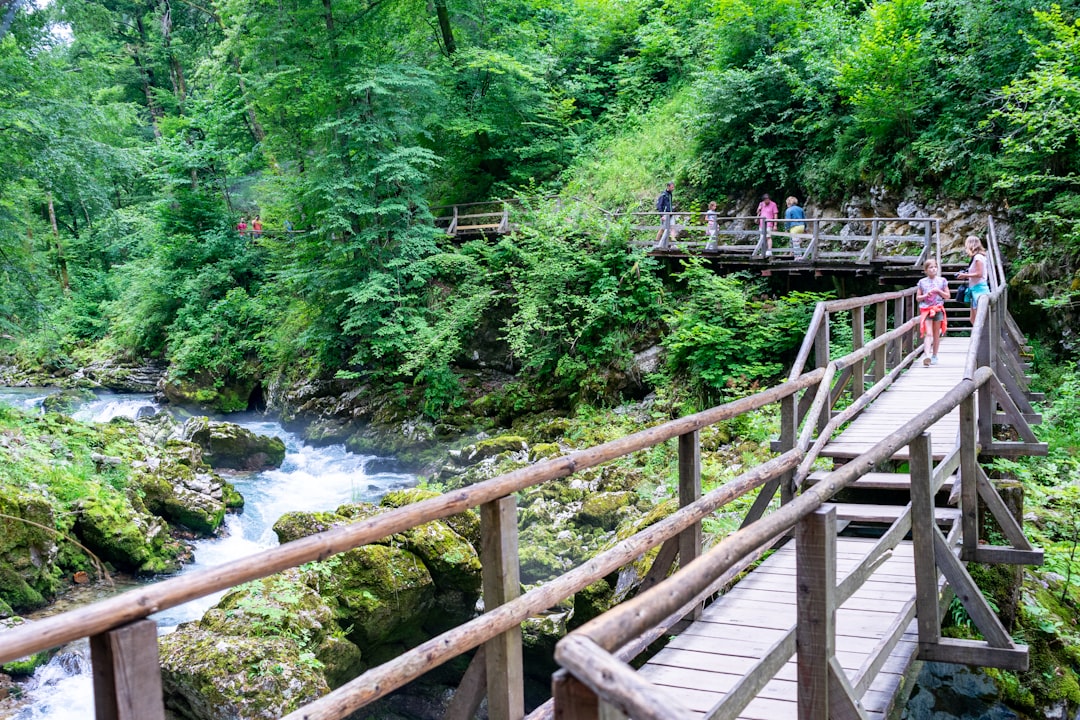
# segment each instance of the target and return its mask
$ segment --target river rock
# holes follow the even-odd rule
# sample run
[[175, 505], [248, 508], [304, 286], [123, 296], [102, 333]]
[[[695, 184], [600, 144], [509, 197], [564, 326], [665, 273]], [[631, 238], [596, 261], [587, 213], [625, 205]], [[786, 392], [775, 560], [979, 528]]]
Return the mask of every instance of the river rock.
[[94, 400], [96, 396], [92, 390], [83, 388], [66, 389], [43, 398], [42, 407], [46, 412], [53, 412], [70, 415], [78, 405]]
[[220, 718], [278, 718], [351, 679], [363, 670], [361, 650], [344, 637], [330, 605], [308, 584], [304, 571], [293, 568], [283, 573], [246, 584], [230, 592], [199, 621], [183, 624], [160, 642], [162, 676], [167, 708], [188, 720], [216, 720]]
[[197, 444], [203, 449], [202, 457], [212, 468], [226, 468], [244, 470], [259, 470], [279, 467], [285, 456], [285, 444], [280, 438], [258, 435], [235, 424], [212, 421], [206, 417], [193, 417], [184, 424], [182, 435], [183, 439]]
[[163, 458], [156, 458], [152, 461], [138, 463], [133, 467], [132, 480], [144, 492], [143, 500], [148, 510], [172, 523], [181, 525], [203, 536], [210, 536], [216, 533], [222, 524], [227, 508], [242, 504], [242, 499], [232, 486], [201, 463], [193, 466], [167, 453]]
[[11, 485], [0, 484], [0, 555], [0, 615], [9, 615], [13, 611], [22, 611], [39, 607], [52, 597], [59, 587], [57, 563], [58, 549], [56, 533], [45, 530], [55, 526], [54, 512], [48, 501], [39, 495], [32, 495]]
[[99, 493], [77, 503], [74, 529], [83, 544], [103, 560], [122, 570], [139, 574], [154, 574], [176, 572], [190, 552], [184, 544], [172, 538], [164, 521], [146, 511], [138, 499], [113, 494]]
[[255, 378], [236, 379], [215, 377], [209, 373], [201, 373], [194, 376], [180, 377], [168, 374], [161, 377], [154, 390], [170, 402], [180, 405], [195, 406], [217, 412], [225, 413], [247, 410], [257, 396], [261, 396], [261, 386]]

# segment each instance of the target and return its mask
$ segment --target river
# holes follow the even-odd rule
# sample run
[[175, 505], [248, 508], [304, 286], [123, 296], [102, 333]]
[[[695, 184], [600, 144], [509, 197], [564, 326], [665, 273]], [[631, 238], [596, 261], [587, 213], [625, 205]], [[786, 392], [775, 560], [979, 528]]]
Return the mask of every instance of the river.
[[[313, 447], [268, 417], [250, 412], [214, 418], [230, 421], [259, 434], [278, 436], [285, 442], [286, 456], [280, 468], [256, 473], [239, 473], [228, 478], [245, 498], [243, 513], [227, 515], [223, 537], [194, 541], [194, 562], [184, 567], [180, 575], [244, 557], [278, 544], [271, 527], [283, 513], [294, 510], [330, 510], [348, 501], [376, 501], [390, 490], [415, 485], [414, 475], [390, 473], [367, 473], [365, 469], [372, 456], [355, 455], [341, 445]], [[94, 716], [87, 641], [68, 645], [23, 685], [26, 703], [7, 716], [15, 720], [83, 720]], [[119, 394], [103, 392], [73, 411], [74, 418], [90, 422], [106, 422], [116, 417], [133, 418], [142, 413], [163, 411], [149, 394]], [[219, 595], [198, 600], [154, 615], [160, 634], [171, 632], [179, 623], [196, 619], [219, 600]], [[51, 391], [46, 389], [0, 388], [0, 402], [33, 412]]]

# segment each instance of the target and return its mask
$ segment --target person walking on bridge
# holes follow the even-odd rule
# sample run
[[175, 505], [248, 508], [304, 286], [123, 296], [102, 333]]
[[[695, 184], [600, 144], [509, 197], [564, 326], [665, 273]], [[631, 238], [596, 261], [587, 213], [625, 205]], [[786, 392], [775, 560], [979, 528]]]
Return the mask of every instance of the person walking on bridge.
[[656, 240], [655, 249], [666, 249], [671, 230], [672, 221], [673, 199], [673, 191], [675, 186], [673, 182], [668, 182], [665, 189], [658, 197], [656, 203], [656, 211], [662, 213], [661, 218], [661, 225]]
[[795, 251], [800, 250], [801, 244], [800, 235], [805, 232], [805, 213], [798, 203], [798, 199], [794, 196], [790, 196], [786, 198], [785, 219], [790, 221], [786, 223], [786, 231], [791, 234], [791, 244], [794, 258], [800, 254]]
[[779, 209], [775, 202], [771, 200], [769, 193], [762, 194], [762, 199], [757, 208], [757, 215], [761, 220], [761, 227], [766, 233], [766, 248], [765, 257], [771, 257], [772, 253], [772, 243], [771, 232], [775, 229], [776, 223], [767, 221], [773, 221], [779, 216]]
[[961, 279], [966, 279], [968, 283], [966, 296], [969, 300], [970, 306], [970, 321], [974, 325], [979, 297], [990, 292], [988, 281], [986, 250], [977, 236], [971, 235], [965, 239], [965, 250], [972, 259], [967, 271], [957, 273], [956, 278]]
[[938, 352], [941, 335], [945, 333], [946, 323], [944, 301], [950, 298], [950, 291], [947, 280], [939, 275], [939, 268], [936, 260], [930, 259], [924, 262], [925, 277], [919, 280], [916, 291], [916, 299], [919, 303], [920, 321], [920, 333], [924, 339], [923, 366], [938, 365]]

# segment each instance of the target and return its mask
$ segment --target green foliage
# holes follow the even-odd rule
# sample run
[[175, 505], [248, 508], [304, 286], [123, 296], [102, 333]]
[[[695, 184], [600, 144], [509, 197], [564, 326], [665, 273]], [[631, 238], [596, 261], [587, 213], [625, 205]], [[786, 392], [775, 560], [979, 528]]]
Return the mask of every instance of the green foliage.
[[666, 318], [670, 331], [663, 342], [668, 351], [672, 369], [687, 376], [691, 384], [705, 397], [720, 398], [734, 394], [747, 382], [766, 382], [779, 376], [789, 364], [789, 359], [805, 334], [815, 303], [827, 296], [813, 293], [792, 293], [782, 298], [771, 298], [765, 295], [763, 286], [756, 286], [746, 277], [716, 275], [697, 261], [687, 261], [678, 279], [686, 285], [686, 295], [675, 303], [671, 315]]

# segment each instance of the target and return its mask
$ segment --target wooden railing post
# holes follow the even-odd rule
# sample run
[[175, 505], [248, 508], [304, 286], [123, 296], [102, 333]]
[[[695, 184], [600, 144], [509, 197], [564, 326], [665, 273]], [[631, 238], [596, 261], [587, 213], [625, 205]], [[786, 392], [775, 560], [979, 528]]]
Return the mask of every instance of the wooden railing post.
[[[960, 475], [959, 480], [961, 484], [960, 503], [962, 530], [962, 559], [967, 560], [972, 559], [978, 546], [979, 535], [978, 518], [978, 499], [977, 484], [979, 471], [976, 432], [976, 405], [974, 397], [969, 396], [960, 402]], [[985, 392], [980, 388], [979, 393]]]
[[912, 531], [916, 587], [916, 610], [920, 645], [936, 645], [940, 639], [940, 624], [938, 596], [938, 575], [934, 546], [935, 521], [933, 495], [931, 490], [932, 474], [930, 435], [924, 432], [910, 443], [910, 484]]
[[159, 658], [156, 623], [148, 619], [142, 619], [91, 637], [90, 642], [96, 720], [164, 720], [165, 716]]
[[[789, 395], [781, 400], [781, 427], [779, 440], [781, 454], [792, 450], [795, 446], [800, 418], [798, 417], [796, 395]], [[794, 471], [787, 471], [781, 478], [781, 504], [787, 504], [794, 496], [795, 489], [793, 485]]]
[[[520, 596], [520, 583], [516, 498], [511, 495], [481, 505], [481, 554], [484, 606], [487, 612]], [[489, 717], [493, 720], [519, 720], [524, 717], [524, 690], [521, 628], [516, 626], [485, 643], [488, 708]]]
[[[830, 340], [830, 316], [827, 312], [818, 328], [814, 346], [816, 367], [824, 368], [828, 365], [830, 357], [830, 350], [829, 346]], [[816, 421], [818, 432], [823, 431], [831, 417], [831, 409], [833, 405], [832, 388], [824, 388], [828, 396]]]
[[821, 237], [820, 228], [820, 220], [815, 220], [813, 224], [811, 244], [812, 247], [811, 262], [816, 264], [819, 255], [820, 235]]
[[[977, 419], [979, 444], [984, 448], [988, 448], [992, 442], [992, 428], [994, 403], [990, 384], [986, 383], [978, 389], [978, 402]], [[984, 324], [977, 353], [977, 366], [995, 368], [993, 363], [995, 340], [993, 336], [994, 323], [993, 318], [993, 307], [988, 300], [986, 309], [989, 314]]]
[[[859, 306], [851, 310], [853, 346], [853, 352], [860, 350], [864, 345], [864, 306]], [[863, 393], [865, 389], [865, 363], [864, 359], [859, 359], [852, 365], [852, 387], [851, 394], [853, 400], [858, 399]]]
[[552, 675], [552, 694], [554, 702], [554, 720], [599, 720], [599, 698], [590, 688], [564, 669], [560, 669]]
[[[680, 436], [678, 441], [679, 493], [680, 507], [686, 507], [701, 498], [701, 481], [700, 436], [697, 430]], [[681, 532], [679, 538], [679, 564], [682, 569], [699, 556], [702, 548], [702, 526], [700, 520]], [[700, 617], [702, 608], [699, 604], [689, 616], [692, 620]]]
[[[893, 329], [899, 329], [906, 321], [905, 312], [906, 306], [904, 297], [898, 297], [893, 302], [893, 317], [894, 325]], [[892, 362], [893, 367], [897, 366], [905, 355], [903, 338], [898, 338], [890, 344], [893, 355]]]
[[[874, 380], [875, 384], [884, 380], [887, 373], [887, 347], [883, 345], [875, 350], [874, 355]], [[888, 332], [887, 323], [887, 306], [886, 302], [880, 302], [876, 304], [874, 334], [875, 338], [880, 337]]]
[[803, 519], [796, 527], [796, 555], [797, 619], [796, 632], [798, 685], [797, 690], [798, 720], [819, 720], [830, 717], [829, 688], [829, 669], [835, 650], [836, 540], [836, 506], [825, 505]]

